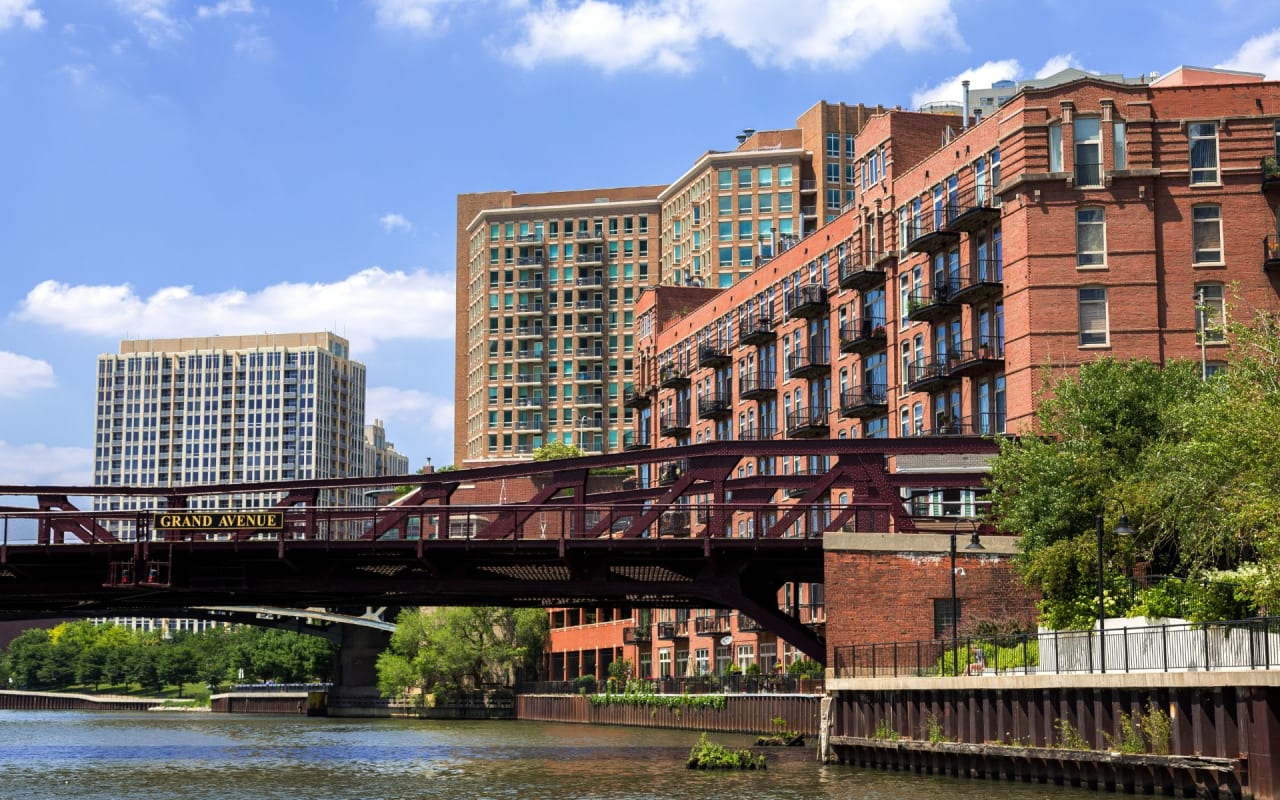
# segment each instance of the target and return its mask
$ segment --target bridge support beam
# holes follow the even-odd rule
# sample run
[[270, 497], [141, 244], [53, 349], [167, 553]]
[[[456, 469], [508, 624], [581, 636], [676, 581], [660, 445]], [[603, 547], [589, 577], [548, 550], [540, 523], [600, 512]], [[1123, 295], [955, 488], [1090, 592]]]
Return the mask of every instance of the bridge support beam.
[[377, 658], [389, 644], [392, 633], [371, 628], [352, 625], [340, 625], [341, 637], [335, 670], [332, 697], [341, 699], [374, 698], [379, 696], [376, 666]]

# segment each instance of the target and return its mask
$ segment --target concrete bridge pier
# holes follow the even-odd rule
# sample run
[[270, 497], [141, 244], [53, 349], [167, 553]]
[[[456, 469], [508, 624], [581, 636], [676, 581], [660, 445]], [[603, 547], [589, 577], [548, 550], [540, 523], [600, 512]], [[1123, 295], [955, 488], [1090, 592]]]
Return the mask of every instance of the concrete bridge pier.
[[371, 711], [380, 697], [377, 685], [376, 661], [380, 653], [389, 645], [391, 632], [355, 625], [340, 625], [341, 637], [335, 670], [334, 683], [329, 700], [330, 715], [358, 715], [361, 708], [367, 708]]

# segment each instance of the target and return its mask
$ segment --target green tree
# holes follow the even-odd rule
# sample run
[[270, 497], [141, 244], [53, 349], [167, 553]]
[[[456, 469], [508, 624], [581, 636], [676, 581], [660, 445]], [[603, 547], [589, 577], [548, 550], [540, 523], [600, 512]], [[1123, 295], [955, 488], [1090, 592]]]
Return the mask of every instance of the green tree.
[[[1042, 622], [1055, 627], [1085, 626], [1093, 616], [1087, 612], [1096, 601], [1096, 549], [1095, 516], [1105, 500], [1121, 499], [1132, 520], [1154, 520], [1153, 509], [1138, 490], [1147, 474], [1148, 459], [1155, 448], [1176, 435], [1178, 412], [1207, 393], [1194, 364], [1182, 362], [1163, 368], [1143, 360], [1118, 361], [1108, 358], [1082, 365], [1077, 373], [1053, 380], [1038, 399], [1037, 421], [1040, 435], [1005, 440], [991, 470], [992, 514], [1002, 529], [1021, 533], [1019, 565], [1024, 581], [1042, 594]], [[1107, 534], [1108, 568], [1117, 574], [1119, 565], [1110, 563], [1117, 546]], [[1146, 539], [1134, 544], [1151, 544], [1151, 530], [1139, 529]], [[1115, 517], [1110, 515], [1103, 529], [1112, 530]]]
[[585, 454], [579, 446], [558, 441], [551, 441], [533, 450], [533, 460], [538, 462], [562, 459], [583, 457]]
[[548, 619], [545, 609], [518, 609], [487, 607], [461, 607], [432, 609], [407, 609], [401, 612], [389, 648], [380, 657], [377, 665], [380, 689], [388, 696], [414, 691], [426, 692], [509, 683], [520, 673], [530, 674], [537, 670], [548, 629]]
[[6, 668], [17, 689], [38, 689], [49, 688], [41, 681], [40, 674], [53, 652], [53, 646], [48, 631], [43, 629], [29, 629], [22, 632], [11, 641], [5, 656]]

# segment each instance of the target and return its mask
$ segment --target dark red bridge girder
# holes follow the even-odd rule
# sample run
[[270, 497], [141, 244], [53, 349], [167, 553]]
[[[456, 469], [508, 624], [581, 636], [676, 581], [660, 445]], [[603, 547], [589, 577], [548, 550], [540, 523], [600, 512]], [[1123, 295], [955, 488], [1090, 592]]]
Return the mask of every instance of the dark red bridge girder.
[[[982, 474], [968, 471], [895, 471], [896, 460], [908, 456], [990, 455], [999, 448], [991, 439], [951, 438], [729, 442], [539, 463], [532, 462], [421, 475], [167, 487], [2, 486], [0, 495], [35, 497], [37, 505], [0, 507], [6, 538], [0, 545], [0, 614], [98, 609], [256, 603], [288, 606], [498, 604], [550, 607], [601, 603], [635, 607], [704, 606], [739, 609], [811, 656], [825, 659], [822, 641], [811, 629], [778, 608], [777, 593], [788, 582], [822, 582], [822, 535], [837, 530], [912, 533], [916, 525], [902, 499], [903, 489], [981, 487]], [[285, 509], [285, 529], [279, 533], [242, 531], [219, 535], [151, 532], [149, 512], [93, 512], [74, 509], [71, 496], [144, 498], [158, 508], [186, 508], [190, 500], [261, 492], [279, 494], [276, 506]], [[314, 505], [321, 490], [385, 485], [413, 487], [391, 505], [378, 508], [325, 508]], [[534, 479], [529, 496], [487, 505], [471, 502], [476, 486], [519, 478]], [[592, 471], [630, 467], [634, 481], [596, 481]], [[17, 543], [9, 538], [10, 527], [35, 526], [35, 543]]]

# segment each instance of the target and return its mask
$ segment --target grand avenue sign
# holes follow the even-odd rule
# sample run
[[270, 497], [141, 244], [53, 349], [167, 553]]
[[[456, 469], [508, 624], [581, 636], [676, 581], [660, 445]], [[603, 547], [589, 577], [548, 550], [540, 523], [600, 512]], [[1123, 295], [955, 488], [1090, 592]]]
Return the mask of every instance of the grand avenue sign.
[[222, 531], [265, 530], [281, 531], [284, 526], [284, 513], [280, 511], [260, 511], [256, 512], [158, 512], [153, 516], [153, 530]]

